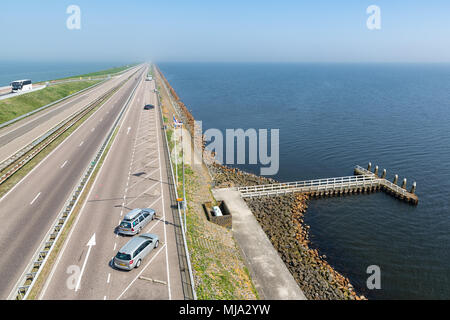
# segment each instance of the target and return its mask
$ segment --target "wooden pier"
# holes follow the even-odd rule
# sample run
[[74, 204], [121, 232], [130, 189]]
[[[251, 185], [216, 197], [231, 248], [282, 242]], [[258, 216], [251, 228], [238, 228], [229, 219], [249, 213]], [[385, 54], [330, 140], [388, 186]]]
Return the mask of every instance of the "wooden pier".
[[241, 187], [237, 188], [243, 198], [273, 195], [279, 195], [289, 193], [306, 193], [316, 197], [345, 195], [348, 194], [354, 194], [375, 192], [381, 190], [397, 198], [415, 205], [418, 205], [418, 198], [415, 193], [416, 183], [414, 182], [410, 192], [406, 191], [406, 179], [404, 179], [401, 187], [397, 185], [398, 179], [397, 174], [393, 182], [386, 180], [386, 169], [380, 178], [378, 175], [378, 165], [375, 169], [375, 172], [370, 172], [371, 166], [370, 162], [367, 170], [357, 165], [354, 170], [355, 175], [342, 177], [302, 181], [283, 183]]

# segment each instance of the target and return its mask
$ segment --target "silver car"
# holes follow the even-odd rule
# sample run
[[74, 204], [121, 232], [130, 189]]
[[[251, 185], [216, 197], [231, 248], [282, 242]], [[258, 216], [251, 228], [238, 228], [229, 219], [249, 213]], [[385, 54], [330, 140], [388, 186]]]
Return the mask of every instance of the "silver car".
[[159, 238], [157, 235], [148, 233], [149, 234], [143, 234], [133, 238], [124, 246], [120, 249], [113, 260], [114, 267], [125, 270], [132, 270], [133, 268], [137, 268], [141, 265], [142, 261], [153, 249], [158, 247], [159, 243]]
[[148, 223], [154, 219], [155, 215], [155, 210], [148, 208], [144, 209], [135, 209], [126, 214], [118, 229], [118, 233], [126, 235], [134, 235], [139, 233]]

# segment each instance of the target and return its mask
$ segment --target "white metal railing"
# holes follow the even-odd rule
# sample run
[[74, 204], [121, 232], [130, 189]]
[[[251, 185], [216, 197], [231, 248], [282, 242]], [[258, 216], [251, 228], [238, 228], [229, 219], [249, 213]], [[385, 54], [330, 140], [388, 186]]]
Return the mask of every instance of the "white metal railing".
[[[390, 189], [395, 192], [404, 196], [408, 195], [409, 193], [408, 191], [384, 178], [380, 178], [380, 184]], [[374, 173], [358, 165], [354, 168], [362, 172], [364, 175], [377, 177]]]
[[386, 187], [392, 190], [397, 193], [402, 194], [400, 195], [406, 196], [411, 193], [408, 192], [408, 191], [397, 185], [385, 179], [382, 179], [381, 184]]
[[358, 165], [357, 166], [356, 164], [355, 169], [357, 169], [363, 172], [368, 175], [374, 175], [374, 173]]
[[335, 190], [343, 190], [346, 188], [368, 187], [379, 186], [381, 183], [381, 179], [374, 176], [358, 175], [360, 176], [349, 176], [333, 178], [309, 180], [305, 181], [291, 182], [274, 184], [240, 187], [236, 189], [241, 193], [242, 197], [248, 197], [264, 195], [279, 194], [291, 192], [317, 192]]

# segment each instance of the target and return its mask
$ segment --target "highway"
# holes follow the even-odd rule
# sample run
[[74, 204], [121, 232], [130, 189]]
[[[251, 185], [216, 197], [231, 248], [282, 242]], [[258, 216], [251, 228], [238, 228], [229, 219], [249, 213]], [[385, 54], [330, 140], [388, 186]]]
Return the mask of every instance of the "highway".
[[[143, 107], [147, 102], [157, 106], [154, 81], [143, 81], [138, 88], [111, 148], [88, 196], [42, 290], [40, 299], [94, 299], [98, 300], [131, 299], [184, 299], [175, 235], [175, 229], [180, 227], [174, 223], [169, 192], [169, 183], [163, 145], [162, 126], [158, 109], [144, 110]], [[116, 270], [110, 263], [117, 252], [130, 238], [116, 234], [116, 229], [127, 212], [133, 209], [150, 207], [156, 210], [157, 217], [141, 231], [158, 234], [161, 244], [144, 259], [140, 268], [129, 271]], [[87, 246], [94, 243], [91, 239], [95, 239], [95, 245]]]
[[[0, 199], [0, 219], [2, 223], [2, 231], [0, 235], [0, 251], [2, 255], [0, 262], [0, 299], [6, 299], [13, 290], [19, 279], [45, 235], [53, 224], [58, 214], [89, 163], [102, 143], [123, 106], [134, 88], [147, 74], [148, 67], [141, 66], [139, 72], [134, 76], [111, 97], [104, 104], [18, 183]], [[89, 98], [100, 94], [97, 92], [91, 92]], [[74, 99], [81, 103], [79, 96]], [[34, 129], [25, 134], [35, 133]], [[73, 108], [77, 108], [78, 103], [74, 103]], [[113, 85], [112, 81], [108, 86]]]
[[134, 73], [140, 66], [130, 70], [118, 77], [113, 77], [112, 79], [61, 102], [39, 112], [14, 123], [4, 128], [0, 129], [0, 162], [2, 162], [21, 149], [71, 115], [75, 113], [114, 87]]

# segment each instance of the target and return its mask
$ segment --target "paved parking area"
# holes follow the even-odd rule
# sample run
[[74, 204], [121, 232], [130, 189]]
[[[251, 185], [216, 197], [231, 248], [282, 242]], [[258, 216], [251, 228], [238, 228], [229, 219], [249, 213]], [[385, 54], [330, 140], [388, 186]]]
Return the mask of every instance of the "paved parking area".
[[[176, 226], [173, 221], [166, 164], [164, 159], [159, 111], [156, 109], [144, 110], [143, 106], [147, 103], [157, 104], [153, 81], [143, 81], [138, 89], [117, 136], [91, 190], [88, 200], [80, 213], [71, 233], [68, 238], [48, 279], [40, 298], [45, 299], [184, 299], [175, 235]], [[145, 258], [139, 268], [129, 271], [116, 270], [111, 264], [113, 256], [131, 237], [118, 235], [116, 229], [127, 212], [135, 208], [148, 208], [155, 209], [157, 215], [154, 221], [150, 222], [140, 233], [156, 233], [160, 239], [160, 245]], [[96, 244], [89, 250], [87, 244], [94, 234]], [[79, 289], [76, 284], [79, 279]]]

